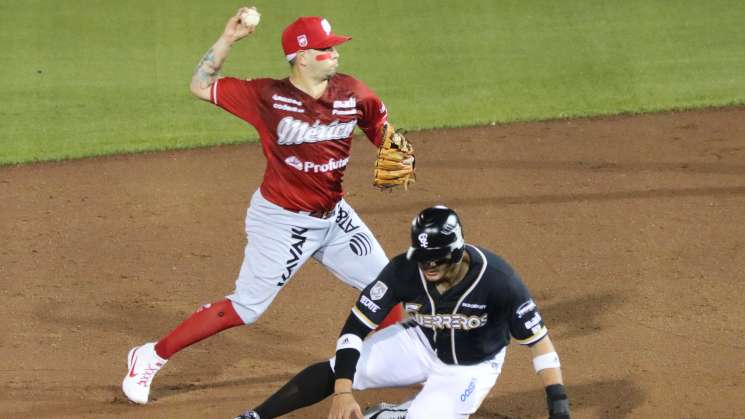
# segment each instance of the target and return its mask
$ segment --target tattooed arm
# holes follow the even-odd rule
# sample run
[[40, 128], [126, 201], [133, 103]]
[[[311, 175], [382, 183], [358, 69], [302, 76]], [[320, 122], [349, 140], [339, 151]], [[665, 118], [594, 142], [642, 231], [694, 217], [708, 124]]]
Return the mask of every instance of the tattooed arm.
[[219, 77], [219, 72], [222, 67], [233, 44], [238, 41], [244, 38], [255, 31], [255, 26], [246, 26], [241, 23], [240, 16], [245, 8], [241, 8], [234, 16], [229, 19], [221, 36], [202, 58], [198, 64], [194, 72], [191, 80], [190, 89], [193, 94], [199, 98], [205, 100], [210, 100], [210, 89], [212, 85]]

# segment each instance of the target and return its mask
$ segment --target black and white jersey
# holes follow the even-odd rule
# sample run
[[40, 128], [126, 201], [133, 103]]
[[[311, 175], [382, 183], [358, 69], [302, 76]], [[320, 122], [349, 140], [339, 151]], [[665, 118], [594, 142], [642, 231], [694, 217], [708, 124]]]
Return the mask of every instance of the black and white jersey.
[[525, 285], [517, 274], [505, 260], [489, 251], [473, 245], [465, 245], [470, 258], [469, 269], [463, 280], [441, 294], [433, 284], [426, 281], [415, 261], [407, 260], [404, 253], [392, 259], [375, 280], [362, 291], [352, 311], [353, 316], [370, 329], [374, 329], [397, 303], [402, 302], [410, 318], [404, 326], [421, 328], [440, 360], [447, 364], [468, 365], [476, 364], [494, 356], [504, 347], [508, 345], [511, 337], [521, 344], [533, 344], [548, 334], [539, 312]]

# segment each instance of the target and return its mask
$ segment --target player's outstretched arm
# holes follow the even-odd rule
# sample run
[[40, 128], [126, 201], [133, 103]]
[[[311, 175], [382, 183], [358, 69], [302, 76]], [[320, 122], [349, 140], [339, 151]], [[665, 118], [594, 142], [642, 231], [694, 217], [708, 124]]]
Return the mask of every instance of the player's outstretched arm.
[[530, 347], [533, 358], [533, 365], [545, 388], [550, 419], [570, 419], [569, 402], [563, 382], [559, 359], [552, 342], [549, 336], [546, 336]]
[[199, 98], [208, 101], [210, 100], [210, 89], [213, 84], [218, 78], [218, 74], [224, 63], [233, 44], [246, 37], [255, 31], [256, 26], [246, 25], [241, 21], [241, 15], [250, 8], [244, 7], [239, 9], [237, 13], [229, 19], [225, 26], [224, 32], [213, 46], [207, 51], [198, 64], [194, 72], [191, 80], [190, 89], [193, 94]]

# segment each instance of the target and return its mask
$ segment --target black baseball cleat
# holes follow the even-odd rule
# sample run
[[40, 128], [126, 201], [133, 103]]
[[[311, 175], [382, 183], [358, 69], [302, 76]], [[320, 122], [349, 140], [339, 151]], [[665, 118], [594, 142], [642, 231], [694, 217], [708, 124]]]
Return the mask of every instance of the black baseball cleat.
[[255, 411], [251, 410], [252, 411], [247, 411], [240, 415], [235, 417], [234, 419], [260, 419], [260, 416]]

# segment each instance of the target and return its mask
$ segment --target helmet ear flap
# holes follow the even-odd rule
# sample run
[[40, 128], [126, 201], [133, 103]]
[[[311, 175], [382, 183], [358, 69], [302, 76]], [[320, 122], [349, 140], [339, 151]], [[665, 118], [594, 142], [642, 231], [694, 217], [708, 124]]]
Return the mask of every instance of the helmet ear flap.
[[463, 247], [459, 247], [461, 248], [454, 249], [451, 255], [452, 255], [452, 262], [450, 263], [456, 264], [461, 262], [463, 258], [465, 248]]

